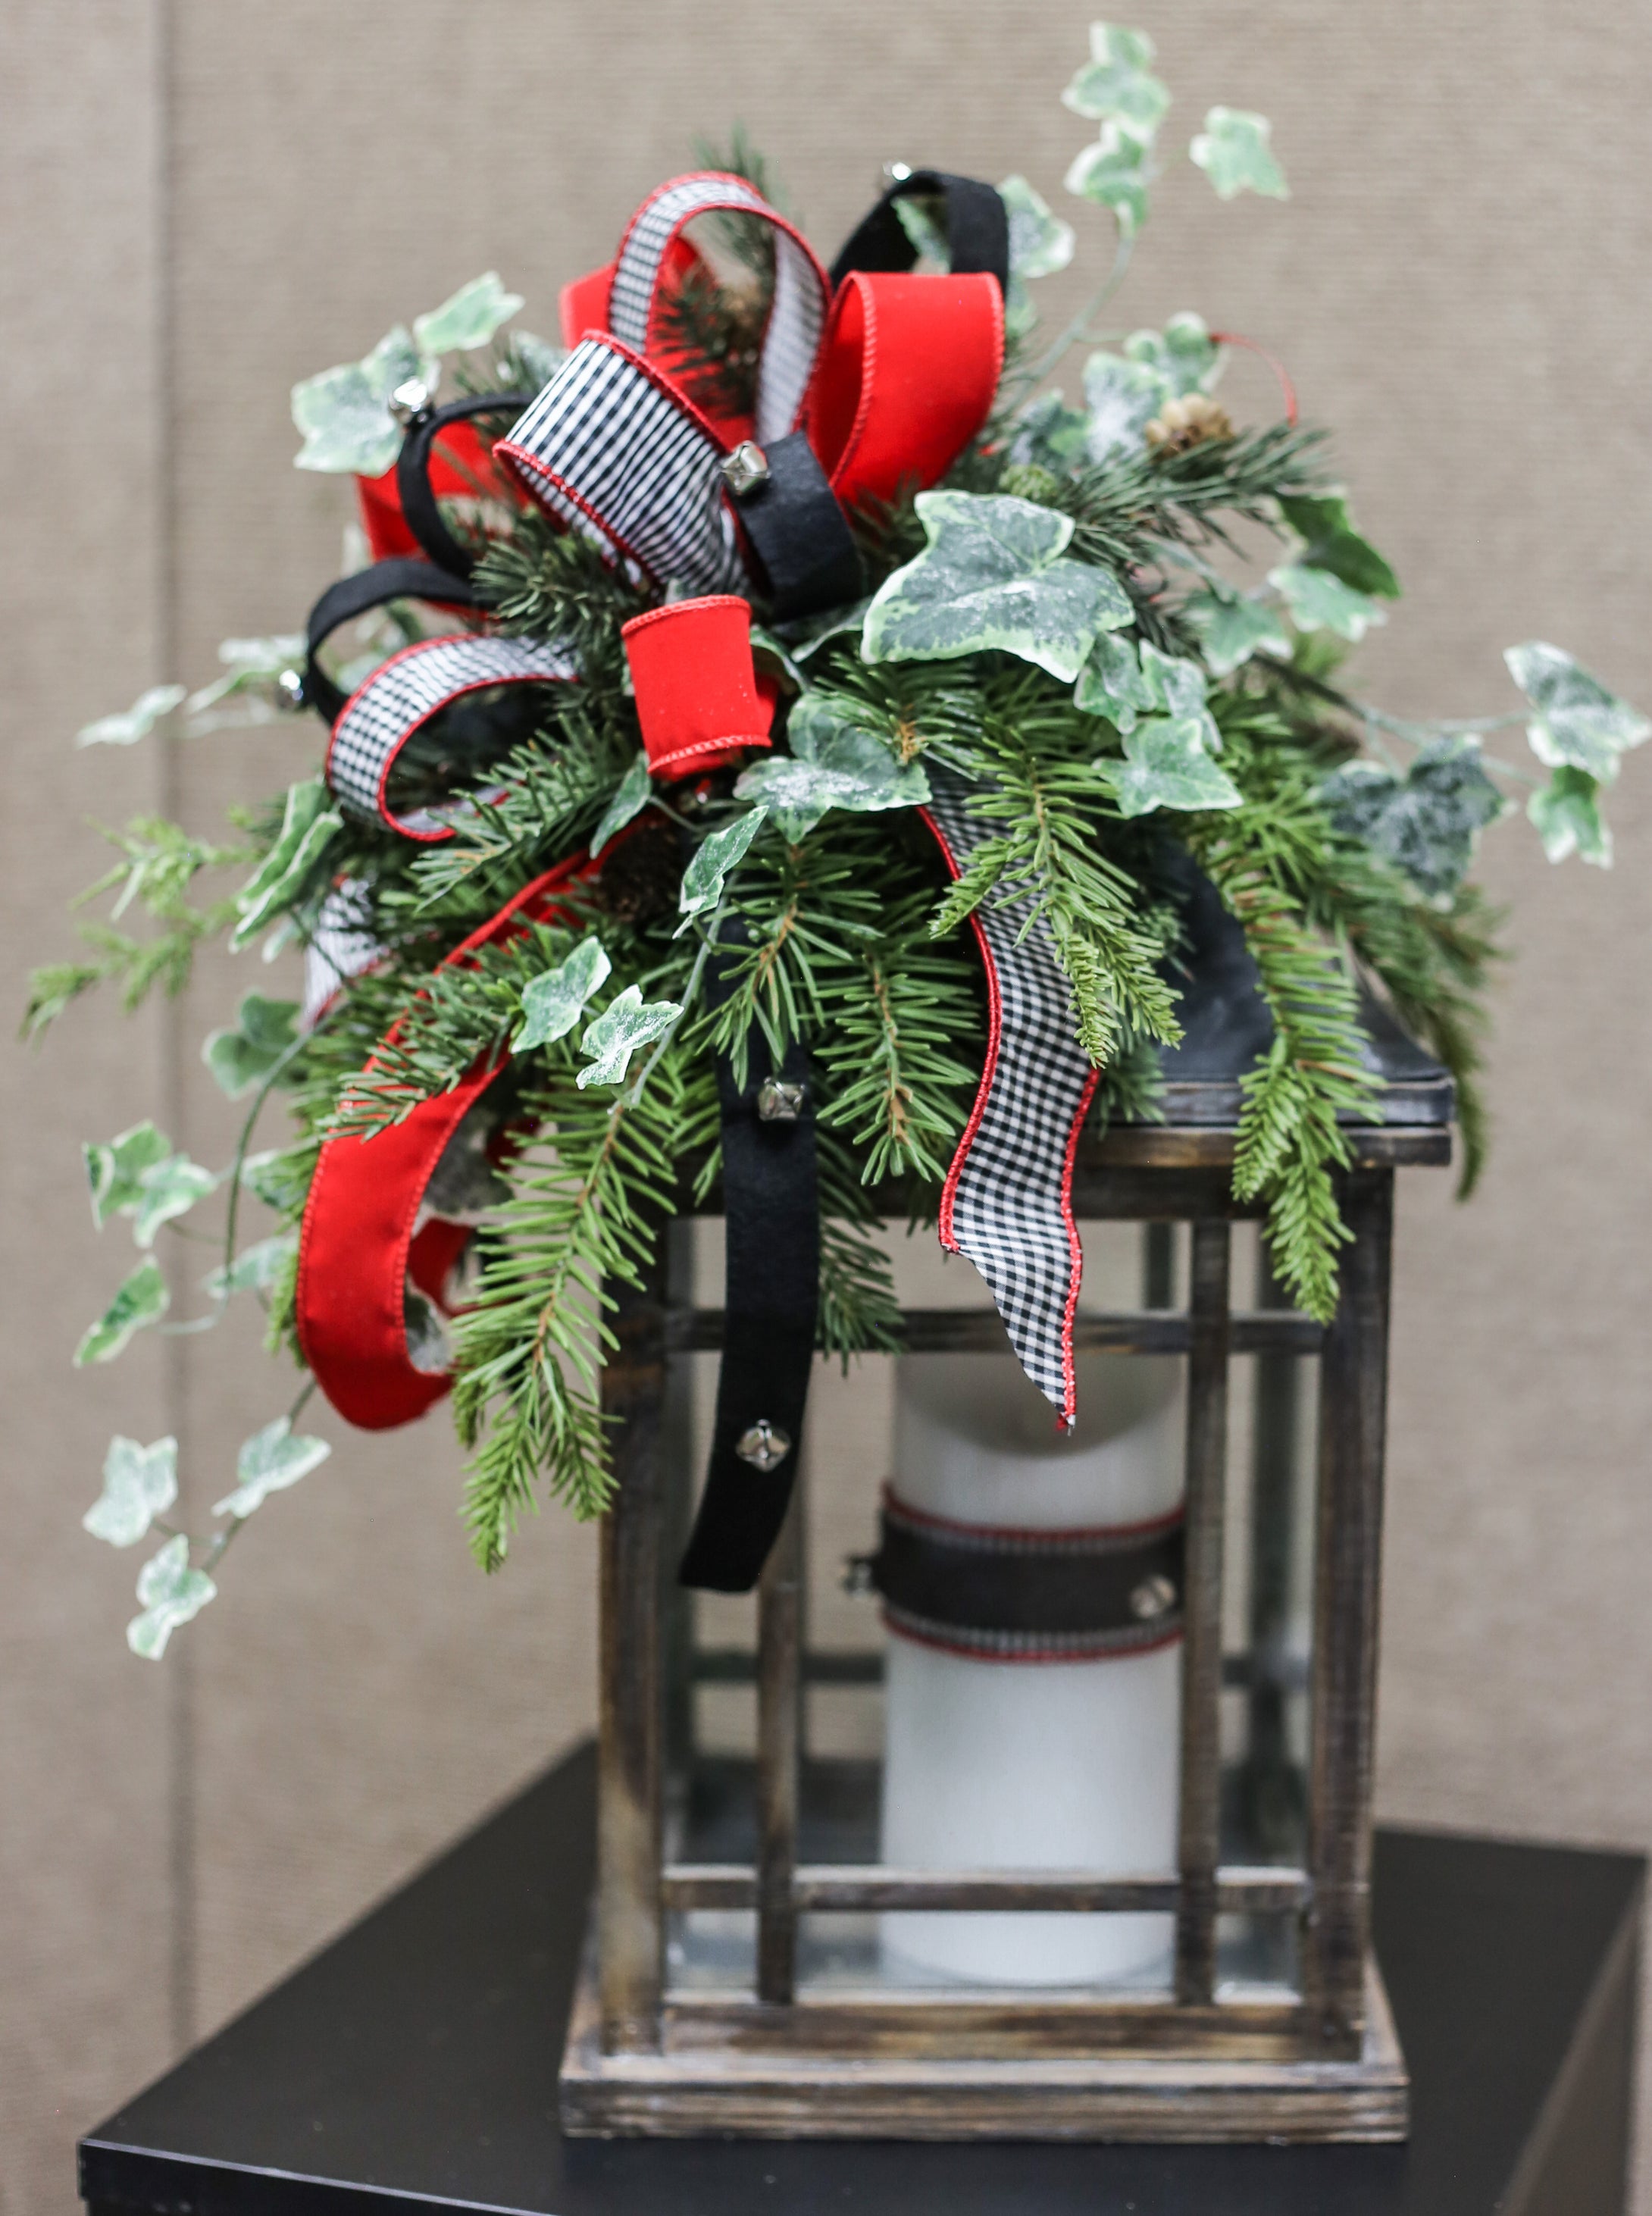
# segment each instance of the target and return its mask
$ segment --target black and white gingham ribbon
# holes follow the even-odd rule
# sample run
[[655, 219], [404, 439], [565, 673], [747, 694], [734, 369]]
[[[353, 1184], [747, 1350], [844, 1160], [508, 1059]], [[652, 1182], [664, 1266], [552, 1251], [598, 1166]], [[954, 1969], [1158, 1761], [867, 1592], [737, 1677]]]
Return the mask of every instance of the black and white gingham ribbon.
[[498, 686], [571, 680], [578, 671], [565, 649], [525, 640], [460, 635], [419, 641], [381, 664], [347, 702], [335, 723], [326, 766], [327, 782], [343, 809], [363, 822], [388, 827], [412, 839], [432, 842], [451, 836], [451, 826], [428, 809], [398, 816], [390, 808], [386, 789], [393, 765], [408, 740], [438, 711], [464, 694]]
[[361, 879], [344, 878], [334, 885], [323, 899], [316, 930], [304, 951], [304, 994], [298, 1028], [308, 1033], [349, 979], [371, 968], [386, 951], [371, 931], [366, 884]]
[[[1072, 1157], [1098, 1074], [1074, 1037], [1070, 990], [1046, 924], [1027, 928], [1026, 902], [979, 906], [971, 918], [980, 946], [989, 989], [990, 1029], [986, 1060], [974, 1108], [944, 1186], [938, 1225], [943, 1246], [967, 1256], [986, 1280], [1025, 1371], [1070, 1425], [1076, 1408], [1072, 1327], [1082, 1277], [1082, 1251], [1071, 1207]], [[955, 872], [961, 875], [992, 828], [967, 807], [968, 786], [955, 775], [931, 766], [929, 820]]]
[[698, 595], [749, 589], [720, 468], [727, 451], [697, 410], [641, 356], [614, 339], [590, 335], [579, 343], [494, 452], [514, 469], [533, 496], [555, 516], [592, 538], [610, 559], [626, 561], [660, 585], [675, 582]]
[[655, 190], [634, 214], [619, 249], [610, 295], [609, 323], [613, 335], [638, 354], [649, 353], [651, 326], [670, 249], [685, 225], [698, 216], [732, 211], [759, 218], [772, 228], [776, 251], [772, 304], [760, 351], [754, 428], [759, 443], [783, 436], [797, 427], [831, 303], [831, 286], [826, 272], [801, 235], [744, 177], [720, 173], [696, 173], [670, 181]]

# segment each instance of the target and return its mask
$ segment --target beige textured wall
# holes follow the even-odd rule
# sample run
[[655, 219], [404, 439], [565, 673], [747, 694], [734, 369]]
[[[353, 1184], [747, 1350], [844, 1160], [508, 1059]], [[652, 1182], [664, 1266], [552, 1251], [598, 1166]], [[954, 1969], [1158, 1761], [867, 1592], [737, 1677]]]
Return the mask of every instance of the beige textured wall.
[[[59, 899], [96, 865], [80, 821], [175, 800], [195, 822], [298, 772], [315, 740], [294, 727], [163, 753], [74, 757], [66, 734], [159, 677], [201, 678], [219, 636], [292, 625], [336, 557], [339, 489], [291, 472], [286, 387], [494, 264], [551, 329], [556, 284], [602, 256], [640, 192], [737, 114], [774, 150], [818, 239], [832, 246], [893, 155], [998, 176], [1022, 166], [1052, 195], [1084, 129], [1054, 103], [1083, 45], [1084, 8], [971, 0], [781, 9], [770, 0], [14, 0], [0, 22], [7, 475], [3, 908], [16, 969], [64, 945]], [[0, 1058], [9, 1122], [1, 1357], [9, 1378], [0, 1538], [0, 2216], [56, 2216], [72, 2203], [71, 2137], [582, 1729], [591, 1711], [590, 1544], [557, 1517], [531, 1527], [508, 1574], [485, 1587], [467, 1567], [452, 1516], [457, 1457], [443, 1430], [348, 1444], [226, 1565], [225, 1596], [157, 1671], [128, 1659], [120, 1640], [132, 1570], [76, 1530], [109, 1430], [178, 1431], [196, 1497], [215, 1498], [236, 1440], [282, 1404], [248, 1336], [138, 1349], [114, 1371], [76, 1377], [65, 1353], [117, 1271], [89, 1231], [73, 1142], [164, 1109], [199, 1154], [222, 1154], [229, 1122], [200, 1080], [193, 1043], [253, 978], [211, 970], [176, 1023], [78, 1011], [43, 1057]], [[1132, 324], [1192, 305], [1287, 358], [1311, 416], [1334, 422], [1364, 521], [1402, 569], [1409, 598], [1365, 658], [1367, 688], [1395, 710], [1465, 713], [1504, 702], [1497, 650], [1511, 638], [1551, 636], [1652, 704], [1643, 520], [1649, 509], [1649, 205], [1638, 175], [1652, 40], [1646, 16], [1595, 0], [1336, 9], [1312, 0], [1184, 0], [1148, 10], [1184, 132], [1213, 99], [1270, 113], [1295, 200], [1219, 209], [1192, 171], [1168, 184], [1121, 316]], [[1392, 1817], [1633, 1845], [1652, 1842], [1652, 1631], [1643, 1601], [1652, 1542], [1645, 1455], [1652, 1376], [1643, 1351], [1652, 1175], [1641, 1134], [1652, 1060], [1637, 961], [1652, 939], [1652, 762], [1633, 762], [1615, 805], [1618, 871], [1551, 872], [1516, 826], [1488, 851], [1520, 957], [1500, 994], [1497, 1159], [1471, 1211], [1422, 1179], [1403, 1203], [1382, 1757], [1382, 1805]], [[1233, 393], [1262, 408], [1261, 372], [1240, 370]]]

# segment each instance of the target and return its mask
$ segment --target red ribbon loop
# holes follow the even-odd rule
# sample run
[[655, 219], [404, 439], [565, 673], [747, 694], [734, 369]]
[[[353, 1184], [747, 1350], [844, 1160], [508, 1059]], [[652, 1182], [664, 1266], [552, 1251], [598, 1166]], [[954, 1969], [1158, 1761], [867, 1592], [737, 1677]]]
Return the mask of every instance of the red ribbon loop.
[[654, 775], [681, 779], [716, 768], [747, 749], [770, 748], [775, 696], [765, 698], [755, 674], [750, 643], [750, 606], [734, 595], [715, 595], [672, 603], [631, 619], [622, 629], [649, 768]]

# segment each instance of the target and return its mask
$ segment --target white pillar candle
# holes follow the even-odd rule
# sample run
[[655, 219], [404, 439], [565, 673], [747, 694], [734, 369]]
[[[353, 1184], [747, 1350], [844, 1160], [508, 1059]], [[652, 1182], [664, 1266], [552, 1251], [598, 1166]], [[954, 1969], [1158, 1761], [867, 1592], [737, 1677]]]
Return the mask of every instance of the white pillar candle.
[[[1181, 1649], [1179, 1637], [1145, 1652], [1062, 1661], [976, 1659], [917, 1640], [889, 1627], [881, 1853], [887, 1865], [922, 1870], [1071, 1868], [1111, 1875], [1170, 1873], [1176, 1865]], [[1078, 1428], [1059, 1435], [1048, 1405], [1010, 1357], [918, 1356], [897, 1364], [894, 1498], [906, 1507], [956, 1524], [1023, 1530], [1092, 1530], [1149, 1523], [1176, 1510], [1182, 1490], [1177, 1364], [1171, 1358], [1080, 1357]], [[987, 1985], [1152, 1985], [1167, 1976], [1173, 1928], [1168, 1915], [944, 1912], [885, 1914], [881, 1937], [887, 1975]]]

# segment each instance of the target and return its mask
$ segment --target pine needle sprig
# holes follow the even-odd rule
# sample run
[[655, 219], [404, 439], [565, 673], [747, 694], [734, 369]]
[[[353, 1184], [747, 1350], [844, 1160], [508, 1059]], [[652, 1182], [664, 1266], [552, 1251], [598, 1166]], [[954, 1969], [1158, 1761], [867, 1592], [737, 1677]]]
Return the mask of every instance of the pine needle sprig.
[[1277, 530], [1273, 504], [1279, 497], [1314, 490], [1324, 479], [1319, 455], [1324, 432], [1280, 423], [1227, 440], [1210, 441], [1164, 459], [1151, 452], [1121, 451], [1078, 473], [1058, 496], [1076, 526], [1070, 552], [1114, 569], [1152, 565], [1160, 544], [1196, 544], [1206, 539], [1231, 544], [1223, 514]]

